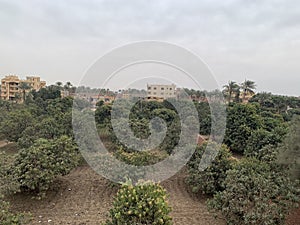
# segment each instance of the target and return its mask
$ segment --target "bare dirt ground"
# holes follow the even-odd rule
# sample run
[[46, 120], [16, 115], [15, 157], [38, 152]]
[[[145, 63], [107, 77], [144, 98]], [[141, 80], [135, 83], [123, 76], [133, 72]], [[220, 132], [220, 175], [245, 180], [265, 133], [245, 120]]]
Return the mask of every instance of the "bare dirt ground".
[[[51, 191], [49, 191], [46, 198], [42, 200], [35, 200], [29, 195], [20, 194], [14, 195], [9, 198], [13, 210], [21, 212], [24, 211], [32, 213], [33, 219], [30, 224], [56, 224], [89, 225], [100, 224], [106, 220], [108, 211], [112, 204], [113, 198], [117, 191], [118, 187], [112, 187], [110, 182], [98, 175], [86, 165], [76, 169], [70, 174], [64, 177], [59, 178]], [[184, 182], [184, 174], [181, 172], [168, 180], [161, 183], [167, 190], [170, 196], [168, 201], [173, 209], [172, 215], [175, 225], [211, 225], [224, 224], [224, 221], [216, 220], [207, 210], [205, 204], [205, 199], [200, 198], [191, 193]]]
[[[109, 181], [96, 174], [87, 164], [76, 169], [66, 176], [58, 178], [50, 191], [48, 191], [46, 199], [40, 200], [33, 199], [31, 195], [18, 194], [10, 196], [8, 199], [11, 203], [12, 210], [16, 212], [28, 212], [32, 214], [32, 220], [29, 224], [45, 224], [62, 225], [66, 224], [77, 225], [97, 225], [105, 222], [109, 210], [112, 205], [113, 198], [118, 190], [117, 186], [113, 187]], [[169, 203], [173, 210], [171, 214], [173, 219], [174, 225], [224, 225], [225, 221], [215, 219], [212, 214], [208, 212], [205, 203], [206, 197], [193, 194], [187, 186], [184, 181], [186, 175], [183, 170], [176, 175], [165, 181], [162, 184], [167, 190], [169, 194]], [[298, 225], [300, 220], [300, 208], [292, 211], [287, 220], [286, 225]], [[12, 154], [16, 154], [16, 149], [15, 144], [0, 141], [0, 148], [7, 153]]]

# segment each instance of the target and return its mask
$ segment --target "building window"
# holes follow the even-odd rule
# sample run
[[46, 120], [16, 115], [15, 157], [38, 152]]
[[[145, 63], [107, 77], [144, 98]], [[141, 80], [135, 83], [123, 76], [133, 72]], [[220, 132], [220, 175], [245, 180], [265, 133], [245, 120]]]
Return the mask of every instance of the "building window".
[[152, 94], [156, 95], [156, 92], [155, 92]]
[[148, 90], [151, 90], [151, 87], [149, 85]]
[[169, 89], [172, 90], [172, 88]]
[[164, 90], [164, 87], [161, 87], [161, 90]]
[[154, 91], [155, 90], [158, 88], [154, 87]]

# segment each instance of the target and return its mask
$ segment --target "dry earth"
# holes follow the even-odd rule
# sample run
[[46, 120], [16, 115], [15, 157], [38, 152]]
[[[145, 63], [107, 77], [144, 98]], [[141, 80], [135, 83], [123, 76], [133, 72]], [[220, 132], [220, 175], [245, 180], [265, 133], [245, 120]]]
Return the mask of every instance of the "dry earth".
[[[13, 210], [21, 212], [24, 211], [32, 213], [33, 217], [31, 224], [50, 224], [95, 225], [105, 221], [108, 211], [111, 206], [113, 198], [117, 191], [117, 187], [112, 187], [110, 182], [98, 175], [89, 167], [86, 165], [76, 169], [66, 176], [58, 179], [52, 190], [47, 193], [47, 197], [42, 200], [35, 200], [29, 195], [20, 194], [14, 195], [9, 198]], [[172, 215], [175, 225], [205, 225], [224, 224], [224, 222], [215, 220], [213, 216], [207, 211], [205, 204], [205, 199], [197, 197], [190, 192], [184, 181], [184, 171], [180, 173], [162, 183], [170, 195], [169, 202], [173, 210]]]

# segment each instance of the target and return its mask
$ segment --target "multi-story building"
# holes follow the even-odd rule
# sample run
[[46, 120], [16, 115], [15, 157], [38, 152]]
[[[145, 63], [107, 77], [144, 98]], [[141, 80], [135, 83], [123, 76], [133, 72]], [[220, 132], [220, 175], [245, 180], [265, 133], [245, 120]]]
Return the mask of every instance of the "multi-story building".
[[148, 84], [147, 85], [147, 99], [150, 100], [164, 100], [170, 98], [175, 98], [177, 97], [176, 86], [175, 84], [168, 85]]
[[29, 84], [33, 90], [37, 90], [37, 91], [42, 88], [46, 86], [46, 81], [41, 81], [40, 77], [34, 76], [28, 76], [27, 75], [26, 80], [20, 82], [25, 82]]
[[5, 78], [1, 79], [1, 96], [0, 94], [1, 99], [6, 100], [15, 100], [22, 95], [22, 91], [23, 91], [20, 86], [21, 83], [27, 83], [29, 87], [26, 91], [27, 92], [31, 90], [35, 90], [37, 91], [42, 88], [46, 86], [46, 82], [40, 80], [40, 77], [32, 76], [27, 76], [25, 80], [20, 79], [18, 76], [14, 75], [8, 75], [10, 76], [5, 76]]

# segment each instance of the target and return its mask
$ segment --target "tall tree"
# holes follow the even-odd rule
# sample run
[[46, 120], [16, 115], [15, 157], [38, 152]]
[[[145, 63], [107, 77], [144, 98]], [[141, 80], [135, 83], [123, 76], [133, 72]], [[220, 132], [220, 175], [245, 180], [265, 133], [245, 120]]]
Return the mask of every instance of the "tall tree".
[[62, 90], [62, 87], [63, 83], [59, 81], [54, 84], [60, 89], [58, 90]]
[[238, 92], [240, 88], [240, 87], [237, 83], [233, 81], [229, 81], [228, 84], [223, 86], [224, 89], [223, 92], [227, 97], [228, 104], [229, 103], [232, 101], [233, 96], [235, 96]]
[[64, 84], [64, 88], [66, 91], [70, 91], [70, 90], [73, 85], [72, 86], [71, 82], [66, 82], [65, 86]]
[[248, 80], [244, 79], [246, 80], [241, 84], [241, 87], [243, 91], [243, 103], [245, 100], [246, 96], [250, 94], [251, 95], [255, 94], [254, 90], [256, 89], [256, 85], [254, 81]]
[[23, 102], [25, 102], [26, 98], [26, 91], [30, 90], [32, 88], [29, 84], [25, 82], [21, 82], [19, 85], [19, 89], [22, 90], [22, 94]]
[[285, 165], [289, 166], [292, 177], [292, 178], [296, 179], [300, 179], [300, 141], [299, 137], [300, 133], [300, 116], [295, 115], [290, 124], [289, 132], [286, 137], [282, 144], [279, 148], [278, 162]]

